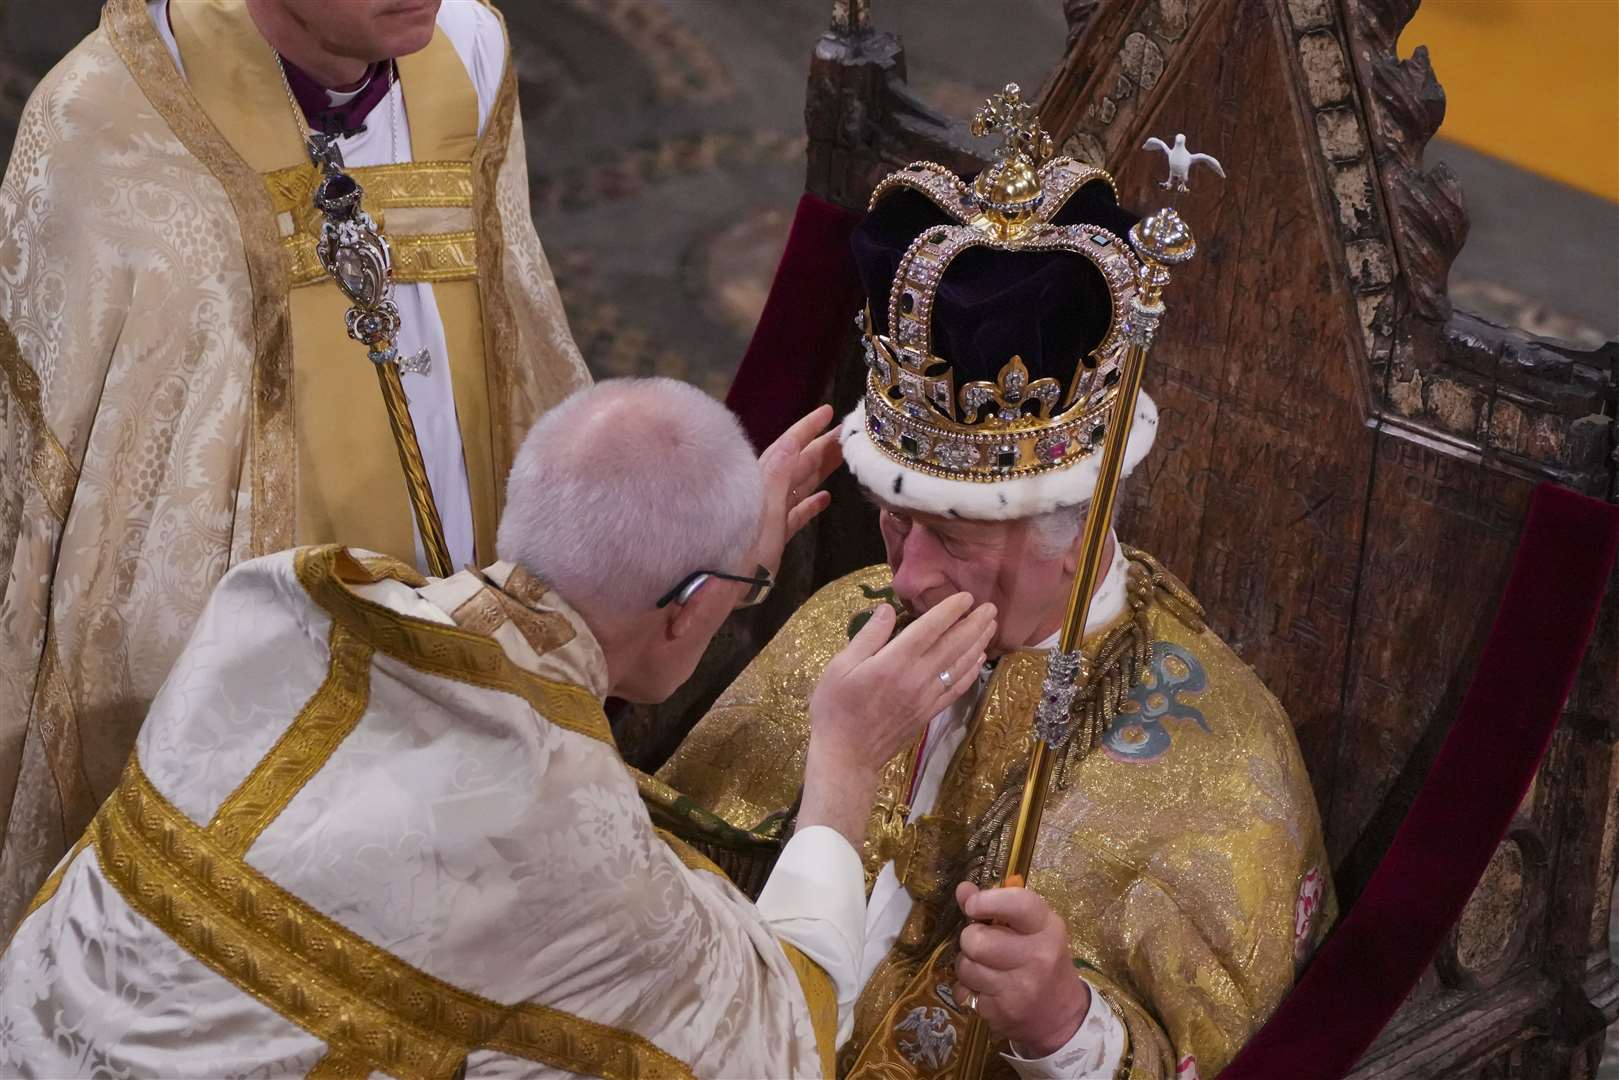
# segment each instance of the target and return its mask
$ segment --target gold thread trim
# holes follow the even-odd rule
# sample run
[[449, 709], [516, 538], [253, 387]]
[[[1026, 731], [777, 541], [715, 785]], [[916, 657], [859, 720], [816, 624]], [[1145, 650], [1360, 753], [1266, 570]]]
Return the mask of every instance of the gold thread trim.
[[[46, 761], [56, 790], [64, 837], [81, 832], [95, 811], [96, 802], [84, 767], [78, 718], [69, 685], [62, 674], [54, 609], [47, 588], [45, 629], [28, 716], [44, 744]], [[42, 385], [37, 373], [25, 359], [10, 324], [0, 318], [0, 369], [4, 369], [6, 392], [19, 409], [27, 429], [29, 470], [42, 501], [60, 529], [70, 512], [80, 472], [52, 430], [44, 413]], [[0, 830], [8, 828], [13, 807], [8, 804]]]
[[[570, 643], [577, 637], [576, 629], [561, 612], [537, 610], [532, 606], [527, 606], [506, 591], [486, 588], [480, 595], [488, 596], [500, 615], [501, 620], [510, 622], [538, 656], [543, 656]], [[456, 623], [464, 625], [458, 617]], [[509, 591], [511, 578], [506, 585]]]
[[377, 555], [358, 560], [372, 581], [387, 579], [404, 584], [412, 588], [422, 588], [428, 584], [427, 578], [414, 568], [391, 556]]
[[491, 637], [508, 621], [507, 615], [495, 596], [495, 590], [483, 586], [468, 599], [456, 607], [451, 616], [456, 624], [469, 632]]
[[177, 138], [222, 187], [236, 215], [248, 270], [255, 355], [253, 379], [253, 428], [250, 452], [251, 498], [251, 555], [262, 555], [292, 546], [295, 487], [292, 379], [293, 361], [287, 278], [277, 222], [268, 191], [257, 172], [250, 167], [208, 119], [178, 71], [149, 18], [144, 0], [108, 0], [102, 19], [108, 38], [143, 93]]
[[365, 1080], [373, 1072], [369, 1065], [362, 1059], [330, 1049], [307, 1074], [307, 1080]]
[[520, 697], [547, 721], [616, 748], [602, 705], [592, 693], [576, 685], [546, 679], [518, 668], [494, 640], [454, 627], [407, 616], [362, 598], [345, 588], [343, 581], [365, 581], [371, 575], [339, 544], [298, 550], [295, 560], [296, 575], [314, 602], [377, 651], [423, 672]]
[[427, 976], [328, 919], [237, 858], [161, 796], [132, 757], [122, 783], [95, 822], [95, 843], [103, 872], [131, 906], [199, 960], [243, 991], [327, 1043], [335, 1053], [358, 1057], [387, 1073], [447, 1076], [500, 1011], [498, 1006]]
[[345, 928], [286, 891], [230, 851], [161, 796], [132, 757], [120, 786], [92, 825], [101, 871], [131, 906], [199, 960], [243, 991], [328, 1044], [331, 1056], [364, 1063], [396, 1075], [450, 1076], [473, 1048], [485, 1046], [559, 1068], [616, 1080], [691, 1077], [686, 1067], [643, 1037], [538, 1005], [505, 1006], [427, 974]]
[[32, 475], [43, 501], [58, 523], [65, 523], [80, 474], [70, 456], [52, 431], [44, 412], [41, 383], [37, 374], [21, 354], [20, 346], [10, 326], [4, 319], [0, 319], [0, 366], [4, 371], [10, 396], [17, 404], [28, 426], [28, 456]]
[[[478, 275], [476, 234], [472, 230], [447, 233], [388, 235], [393, 262], [393, 279], [397, 284], [430, 283], [475, 279]], [[295, 288], [318, 284], [329, 279], [319, 261], [315, 237], [300, 230], [280, 240], [287, 266], [290, 285]]]
[[56, 615], [52, 604], [48, 610], [46, 631], [30, 711], [32, 722], [44, 744], [46, 761], [58, 794], [64, 839], [82, 833], [94, 815], [98, 804], [85, 768], [78, 712], [70, 684], [63, 672], [57, 641]]
[[[421, 161], [357, 167], [347, 170], [364, 188], [364, 201], [367, 210], [411, 207], [471, 207], [473, 203], [472, 164], [468, 161]], [[320, 176], [312, 163], [303, 163], [262, 174], [276, 212], [291, 212], [296, 220], [320, 222], [311, 202]]]
[[36, 911], [50, 901], [58, 891], [67, 871], [82, 852], [90, 843], [92, 838], [90, 831], [86, 830], [44, 882], [29, 904], [25, 907], [8, 937], [7, 945], [0, 949], [2, 955], [23, 922]]
[[483, 1045], [487, 1048], [529, 1060], [539, 1061], [565, 1071], [612, 1080], [694, 1080], [694, 1073], [683, 1063], [641, 1035], [605, 1026], [540, 1005], [531, 1004], [516, 1007], [499, 1033]]
[[[504, 73], [494, 106], [473, 155], [474, 220], [477, 248], [483, 258], [476, 268], [489, 413], [488, 435], [496, 477], [503, 478], [509, 471], [515, 450], [511, 404], [513, 400], [512, 359], [521, 356], [514, 310], [505, 285], [505, 251], [504, 230], [497, 199], [499, 175], [508, 154], [516, 106], [517, 82], [503, 15], [490, 5], [501, 25], [506, 47]], [[495, 514], [502, 513], [505, 503], [505, 483], [495, 484]]]
[[372, 648], [334, 620], [329, 636], [330, 667], [324, 680], [279, 739], [219, 807], [206, 828], [224, 850], [239, 856], [244, 854], [316, 772], [320, 770], [361, 719], [368, 702]]
[[806, 1000], [823, 1077], [836, 1077], [838, 1006], [835, 986], [824, 969], [794, 946], [783, 941], [782, 947]]

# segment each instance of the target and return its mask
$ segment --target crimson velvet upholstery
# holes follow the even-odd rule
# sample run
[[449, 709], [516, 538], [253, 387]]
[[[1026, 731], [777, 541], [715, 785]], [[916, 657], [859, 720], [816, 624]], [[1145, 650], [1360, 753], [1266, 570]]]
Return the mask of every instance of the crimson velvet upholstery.
[[1325, 943], [1287, 1000], [1221, 1075], [1222, 1080], [1267, 1080], [1294, 1076], [1330, 1080], [1345, 1075], [1375, 1038], [1416, 983], [1478, 883], [1543, 758], [1587, 646], [1619, 545], [1619, 508], [1547, 483], [1534, 490], [1509, 580], [1473, 679], [1429, 774], [1366, 889]]
[[794, 422], [826, 399], [835, 367], [852, 338], [853, 321], [863, 302], [849, 239], [862, 216], [806, 192], [801, 198], [761, 316], [725, 401], [739, 417], [756, 448], [763, 450]]

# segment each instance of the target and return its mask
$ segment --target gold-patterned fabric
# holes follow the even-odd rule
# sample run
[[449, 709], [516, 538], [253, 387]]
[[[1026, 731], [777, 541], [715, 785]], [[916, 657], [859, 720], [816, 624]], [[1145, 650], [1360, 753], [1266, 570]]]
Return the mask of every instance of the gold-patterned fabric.
[[[201, 1077], [227, 1075], [400, 1076], [577, 1074], [627, 1080], [688, 1080], [697, 1075], [821, 1076], [831, 1067], [839, 1009], [831, 980], [817, 964], [779, 938], [714, 865], [652, 827], [600, 710], [607, 672], [599, 645], [572, 607], [507, 563], [425, 584], [400, 565], [327, 545], [250, 560], [223, 579], [152, 711], [121, 782], [0, 954], [0, 1073]], [[488, 625], [473, 597], [510, 590], [534, 604], [539, 623]], [[455, 618], [465, 610], [481, 620], [477, 633]]]
[[[1065, 918], [1075, 961], [1126, 1022], [1133, 1076], [1172, 1077], [1191, 1058], [1205, 1078], [1217, 1074], [1282, 999], [1300, 965], [1333, 920], [1334, 904], [1315, 800], [1286, 713], [1249, 667], [1200, 621], [1193, 600], [1150, 557], [1131, 551], [1130, 604], [1148, 633], [1142, 671], [1091, 753], [1069, 763], [1045, 810], [1029, 883]], [[863, 989], [844, 1067], [866, 1048], [882, 1044], [885, 1064], [868, 1075], [935, 1075], [899, 1049], [918, 1045], [897, 1030], [920, 1000], [894, 1008], [907, 986], [931, 994], [935, 985], [919, 976], [928, 960], [960, 930], [952, 889], [970, 873], [971, 835], [1002, 792], [1019, 783], [1044, 666], [1044, 652], [1019, 652], [1000, 659], [931, 809], [899, 834], [909, 750], [887, 764], [864, 850], [869, 882], [891, 857], [914, 904], [900, 937]], [[803, 606], [694, 729], [657, 778], [739, 827], [748, 828], [793, 801], [801, 783], [808, 733], [807, 700], [827, 661], [847, 642], [849, 622], [890, 579], [886, 566], [856, 572], [823, 588]], [[1104, 632], [1083, 646], [1093, 657], [1109, 635]]]
[[[301, 285], [285, 239], [297, 162], [256, 165], [242, 156], [240, 133], [218, 127], [176, 69], [141, 0], [108, 0], [100, 26], [40, 82], [24, 111], [0, 195], [0, 563], [9, 571], [0, 592], [0, 937], [10, 931], [27, 901], [117, 783], [141, 720], [219, 578], [234, 563], [306, 540], [362, 542], [335, 523], [300, 523], [300, 425], [335, 436], [347, 429], [315, 416], [295, 352], [302, 305], [326, 287]], [[383, 209], [407, 235], [428, 237], [403, 260], [433, 286], [447, 325], [478, 544], [488, 548], [512, 452], [534, 416], [588, 380], [530, 216], [526, 159], [510, 59], [480, 139], [442, 119], [444, 158], [374, 178], [382, 196], [412, 201]], [[342, 467], [374, 470], [376, 491], [395, 494], [393, 555], [410, 558], [409, 520], [391, 437], [337, 456]], [[263, 119], [292, 130], [294, 118], [276, 76], [277, 109]], [[367, 366], [356, 357], [365, 406], [380, 399]], [[433, 110], [411, 98], [412, 132]], [[320, 312], [343, 345], [340, 310]]]

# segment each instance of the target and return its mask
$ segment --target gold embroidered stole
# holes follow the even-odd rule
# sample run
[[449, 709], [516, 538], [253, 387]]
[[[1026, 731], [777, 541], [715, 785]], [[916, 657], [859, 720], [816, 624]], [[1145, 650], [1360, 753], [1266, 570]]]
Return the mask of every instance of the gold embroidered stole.
[[[396, 462], [386, 414], [362, 346], [347, 338], [343, 319], [349, 302], [321, 270], [313, 251], [320, 220], [310, 201], [317, 178], [302, 145], [300, 131], [272, 51], [239, 0], [188, 0], [170, 5], [170, 17], [191, 91], [208, 118], [267, 186], [286, 258], [293, 349], [293, 415], [297, 464], [295, 541], [302, 544], [336, 540], [414, 561], [413, 523]], [[443, 31], [438, 28], [426, 49], [398, 60], [414, 162], [353, 169], [366, 192], [365, 207], [381, 224], [394, 252], [396, 282], [431, 282], [449, 354], [434, 361], [449, 363], [479, 560], [492, 559], [498, 488], [506, 462], [494, 445], [478, 277], [473, 156], [478, 146], [478, 99], [469, 75]], [[386, 102], [372, 113], [373, 124], [391, 120]]]

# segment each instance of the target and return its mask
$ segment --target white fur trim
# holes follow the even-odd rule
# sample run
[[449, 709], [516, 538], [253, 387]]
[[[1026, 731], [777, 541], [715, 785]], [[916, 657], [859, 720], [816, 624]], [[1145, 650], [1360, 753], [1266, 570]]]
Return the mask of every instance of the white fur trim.
[[[839, 433], [846, 465], [861, 484], [889, 505], [921, 512], [979, 520], [1013, 520], [1035, 516], [1061, 507], [1086, 503], [1095, 490], [1102, 454], [1099, 448], [1067, 468], [993, 482], [978, 482], [943, 478], [903, 465], [873, 444], [865, 430], [865, 414], [863, 401], [844, 419]], [[1127, 477], [1147, 454], [1155, 440], [1158, 417], [1156, 405], [1144, 391], [1138, 397], [1136, 415], [1126, 447], [1123, 473]]]

